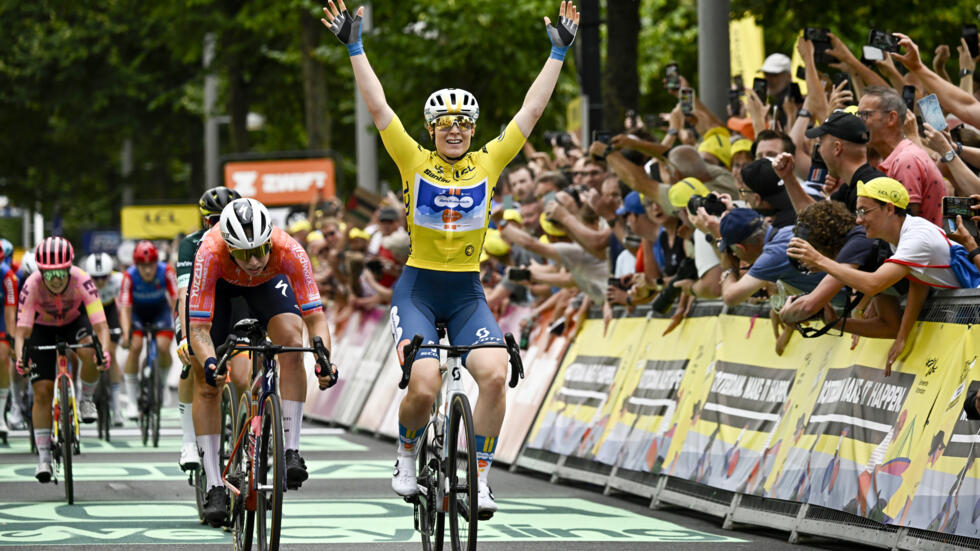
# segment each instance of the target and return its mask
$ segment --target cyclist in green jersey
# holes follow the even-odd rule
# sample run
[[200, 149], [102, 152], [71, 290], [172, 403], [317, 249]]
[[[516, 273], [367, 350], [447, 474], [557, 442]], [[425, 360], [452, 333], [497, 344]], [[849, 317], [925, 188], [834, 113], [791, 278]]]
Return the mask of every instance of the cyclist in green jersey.
[[[330, 0], [322, 23], [347, 46], [357, 85], [389, 154], [399, 167], [412, 252], [393, 292], [391, 325], [399, 355], [415, 334], [422, 334], [427, 343], [437, 340], [435, 323], [446, 322], [451, 343], [461, 345], [503, 342], [501, 332], [487, 305], [479, 277], [479, 258], [488, 225], [493, 188], [501, 171], [521, 149], [547, 105], [559, 77], [565, 56], [576, 35], [579, 15], [572, 2], [562, 2], [556, 26], [545, 16], [546, 31], [552, 45], [549, 58], [526, 94], [522, 106], [500, 135], [478, 150], [469, 152], [479, 114], [477, 99], [467, 91], [454, 88], [440, 90], [430, 95], [424, 106], [425, 123], [435, 151], [426, 150], [411, 137], [387, 102], [382, 85], [369, 63], [360, 36], [363, 6], [352, 15], [341, 0], [339, 6]], [[478, 384], [479, 395], [474, 412], [479, 483], [479, 516], [486, 519], [498, 509], [486, 481], [506, 407], [507, 352], [499, 347], [473, 350], [464, 359], [465, 365]], [[441, 382], [438, 354], [425, 349], [417, 355], [408, 389], [399, 409], [399, 443], [392, 488], [403, 497], [417, 493], [415, 452]]]
[[[199, 200], [199, 209], [204, 222], [205, 228], [186, 236], [179, 245], [176, 269], [178, 290], [174, 324], [178, 345], [178, 356], [184, 365], [178, 387], [178, 400], [183, 440], [179, 463], [181, 469], [185, 471], [197, 468], [200, 460], [192, 407], [194, 392], [194, 377], [189, 377], [191, 358], [187, 353], [187, 329], [183, 319], [184, 305], [195, 257], [200, 241], [208, 230], [218, 223], [222, 209], [230, 202], [241, 197], [237, 191], [221, 186], [206, 191]], [[237, 390], [241, 393], [247, 386], [249, 364], [247, 357], [242, 356], [232, 360], [231, 374]]]

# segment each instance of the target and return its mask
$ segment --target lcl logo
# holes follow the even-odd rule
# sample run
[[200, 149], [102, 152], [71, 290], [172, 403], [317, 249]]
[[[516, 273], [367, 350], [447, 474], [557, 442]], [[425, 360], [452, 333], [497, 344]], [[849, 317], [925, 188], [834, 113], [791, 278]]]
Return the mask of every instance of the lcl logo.
[[162, 224], [176, 224], [177, 222], [174, 212], [171, 210], [162, 210], [158, 211], [148, 212], [144, 215], [144, 224], [153, 224], [157, 225]]

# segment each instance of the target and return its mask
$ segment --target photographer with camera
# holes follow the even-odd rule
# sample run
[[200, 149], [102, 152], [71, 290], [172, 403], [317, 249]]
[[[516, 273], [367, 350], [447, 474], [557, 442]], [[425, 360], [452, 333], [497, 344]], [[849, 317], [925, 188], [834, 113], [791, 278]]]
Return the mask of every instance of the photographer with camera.
[[[793, 226], [776, 229], [754, 210], [747, 208], [736, 208], [729, 211], [721, 218], [720, 227], [721, 241], [719, 247], [721, 253], [721, 296], [727, 306], [734, 306], [743, 302], [770, 283], [783, 282], [794, 295], [814, 291], [824, 274], [803, 273], [792, 266], [787, 255], [787, 247], [793, 235]], [[740, 275], [739, 262], [747, 263], [750, 267], [745, 275]]]

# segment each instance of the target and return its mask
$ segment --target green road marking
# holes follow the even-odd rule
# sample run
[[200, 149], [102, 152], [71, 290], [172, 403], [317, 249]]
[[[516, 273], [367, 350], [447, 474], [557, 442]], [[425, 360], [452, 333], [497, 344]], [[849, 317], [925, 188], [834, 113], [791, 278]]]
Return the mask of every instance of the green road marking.
[[[34, 544], [103, 545], [166, 543], [181, 541], [229, 545], [231, 537], [227, 532], [200, 526], [193, 502], [163, 502], [147, 504], [119, 502], [80, 503], [70, 506], [60, 503], [0, 503], [0, 546]], [[582, 542], [745, 542], [739, 539], [687, 529], [679, 525], [582, 499], [546, 498], [497, 499], [500, 509], [491, 521], [479, 524], [479, 541]], [[397, 498], [385, 499], [289, 500], [284, 503], [282, 538], [283, 544], [320, 543], [349, 544], [417, 541], [418, 535], [413, 531], [413, 507]]]
[[[181, 448], [182, 440], [178, 438], [160, 438], [159, 447], [143, 446], [141, 439], [137, 437], [128, 437], [124, 439], [114, 439], [108, 442], [92, 438], [83, 437], [81, 441], [82, 456], [88, 453], [116, 453], [120, 452], [161, 453], [177, 453]], [[368, 452], [368, 447], [347, 440], [341, 436], [325, 435], [301, 436], [301, 451]], [[27, 437], [9, 439], [9, 445], [5, 447], [0, 444], [0, 455], [11, 454], [30, 454], [30, 445]]]
[[[178, 481], [188, 479], [188, 474], [180, 470], [176, 461], [162, 463], [145, 462], [135, 463], [87, 462], [81, 459], [73, 464], [73, 481], [80, 482], [109, 481], [122, 483], [141, 481]], [[391, 477], [392, 462], [387, 460], [356, 461], [306, 460], [307, 468], [311, 479], [382, 479]], [[33, 479], [35, 464], [0, 464], [0, 483], [29, 481]]]

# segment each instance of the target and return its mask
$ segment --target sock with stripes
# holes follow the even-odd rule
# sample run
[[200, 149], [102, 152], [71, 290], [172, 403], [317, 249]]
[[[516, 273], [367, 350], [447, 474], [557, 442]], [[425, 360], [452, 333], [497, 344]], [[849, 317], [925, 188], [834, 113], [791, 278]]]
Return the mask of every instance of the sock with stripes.
[[298, 450], [300, 443], [300, 434], [302, 425], [304, 402], [284, 399], [281, 402], [282, 407], [284, 438], [284, 449], [289, 450]]
[[35, 428], [35, 443], [38, 450], [39, 460], [43, 462], [51, 462], [51, 448], [50, 450], [52, 429], [45, 429]]
[[415, 455], [417, 451], [416, 449], [416, 445], [418, 441], [424, 433], [425, 425], [422, 427], [415, 430], [409, 430], [399, 422], [399, 432], [398, 453], [404, 455]]
[[498, 436], [490, 436], [476, 435], [475, 438], [477, 467], [478, 465], [479, 480], [486, 484], [490, 468], [497, 443]]
[[219, 451], [220, 443], [218, 434], [197, 435], [197, 443], [202, 452], [202, 456], [203, 464], [207, 481], [207, 489], [209, 490], [213, 487], [222, 486], [221, 472], [218, 455]]

